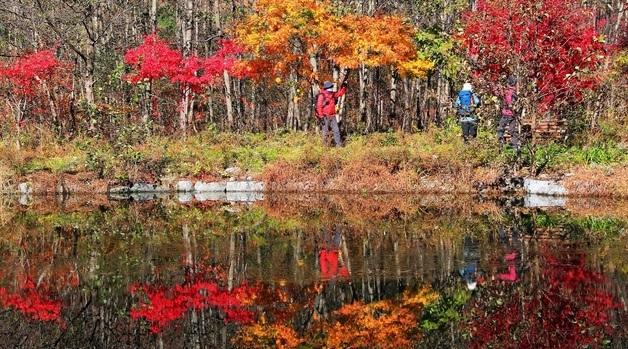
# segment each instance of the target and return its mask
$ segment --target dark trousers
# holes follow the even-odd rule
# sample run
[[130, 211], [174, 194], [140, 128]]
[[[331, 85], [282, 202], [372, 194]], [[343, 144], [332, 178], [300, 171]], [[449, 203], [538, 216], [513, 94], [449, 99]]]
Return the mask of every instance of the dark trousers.
[[511, 137], [510, 144], [514, 147], [518, 149], [520, 145], [519, 140], [519, 125], [518, 120], [514, 116], [502, 115], [500, 119], [497, 131], [497, 136], [501, 147], [504, 145], [504, 134], [507, 129]]
[[477, 136], [477, 122], [475, 121], [462, 121], [461, 124], [462, 131], [464, 140], [466, 141], [470, 138], [476, 138]]
[[327, 144], [327, 135], [331, 126], [333, 134], [334, 140], [336, 147], [341, 147], [342, 145], [339, 128], [338, 123], [335, 116], [327, 116], [322, 118], [321, 123], [322, 131], [322, 135], [324, 144]]

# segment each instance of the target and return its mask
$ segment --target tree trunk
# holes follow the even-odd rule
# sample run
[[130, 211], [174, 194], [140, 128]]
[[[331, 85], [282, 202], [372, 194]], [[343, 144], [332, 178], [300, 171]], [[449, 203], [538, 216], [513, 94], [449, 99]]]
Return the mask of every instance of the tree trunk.
[[225, 89], [225, 98], [227, 117], [227, 129], [232, 130], [234, 123], [233, 97], [232, 90], [231, 78], [228, 72], [224, 69], [223, 74]]
[[411, 102], [413, 99], [413, 79], [405, 77], [407, 78], [403, 78], [402, 83], [404, 91], [404, 106], [402, 119], [401, 126], [401, 130], [404, 132], [408, 132], [410, 127], [411, 121], [412, 121]]
[[390, 102], [389, 121], [392, 123], [397, 123], [396, 118], [396, 114], [397, 94], [398, 96], [397, 87], [397, 83], [398, 81], [397, 76], [395, 70], [391, 71], [390, 88], [390, 92], [389, 96]]
[[150, 115], [152, 110], [152, 92], [151, 94], [152, 86], [152, 82], [149, 82], [143, 85], [142, 102], [142, 122], [145, 126], [150, 119]]
[[[223, 80], [225, 88], [225, 99], [227, 118], [227, 129], [232, 130], [234, 123], [233, 97], [232, 88], [231, 78], [229, 72], [225, 70], [223, 72]], [[215, 30], [216, 30], [218, 35], [222, 35], [222, 30], [220, 16], [220, 0], [213, 0], [213, 17]]]
[[[192, 54], [192, 41], [193, 19], [193, 10], [194, 0], [185, 0], [185, 11], [182, 31], [183, 49], [184, 56], [187, 57]], [[188, 86], [183, 86], [183, 94], [179, 108], [180, 108], [179, 115], [179, 126], [184, 135], [187, 134], [188, 121], [190, 120], [193, 113], [190, 103], [192, 94]]]
[[257, 86], [255, 82], [253, 82], [251, 86], [250, 116], [249, 117], [250, 121], [249, 124], [249, 131], [254, 132], [258, 129], [256, 128], [257, 110]]
[[84, 97], [87, 104], [91, 106], [95, 104], [94, 89], [94, 68], [93, 61], [87, 61], [84, 77]]
[[288, 107], [288, 113], [286, 121], [286, 127], [293, 130], [297, 130], [301, 124], [301, 119], [299, 106], [298, 101], [297, 86], [298, 82], [296, 73], [293, 69], [290, 74], [289, 80]]
[[370, 124], [370, 120], [367, 114], [366, 86], [367, 81], [368, 79], [367, 70], [363, 63], [359, 68], [359, 110], [360, 120], [366, 123], [368, 131], [368, 125]]
[[315, 107], [318, 95], [320, 92], [320, 82], [318, 74], [318, 60], [317, 55], [313, 54], [309, 56], [309, 61], [312, 71], [313, 75], [310, 82], [310, 86], [311, 98], [308, 110], [308, 115], [304, 124], [304, 130], [308, 131], [307, 130], [309, 122], [311, 115], [315, 114]]
[[150, 24], [151, 31], [152, 33], [156, 33], [157, 29], [157, 11], [158, 7], [157, 0], [150, 0], [150, 6], [149, 10]]

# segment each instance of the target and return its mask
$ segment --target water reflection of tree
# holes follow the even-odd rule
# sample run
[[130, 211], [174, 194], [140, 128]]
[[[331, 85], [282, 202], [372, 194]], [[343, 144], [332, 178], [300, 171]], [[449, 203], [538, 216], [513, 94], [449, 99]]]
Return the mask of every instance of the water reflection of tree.
[[469, 320], [467, 324], [471, 337], [471, 347], [536, 348], [577, 348], [589, 346], [601, 346], [603, 342], [614, 330], [608, 321], [610, 312], [616, 306], [602, 274], [587, 269], [584, 254], [562, 253], [550, 246], [542, 246], [538, 258], [542, 267], [537, 275], [531, 275], [526, 282], [512, 284], [504, 281], [496, 281], [486, 285], [479, 296], [472, 303], [466, 314]]
[[[511, 227], [526, 219], [508, 213], [505, 217], [489, 215], [469, 215], [451, 205], [441, 210], [436, 207], [412, 207], [392, 201], [376, 205], [373, 216], [369, 215], [372, 203], [362, 202], [356, 210], [348, 201], [334, 204], [334, 209], [311, 206], [304, 211], [297, 210], [284, 216], [274, 216], [257, 207], [226, 206], [194, 208], [154, 204], [150, 206], [131, 205], [97, 212], [24, 217], [18, 215], [1, 234], [7, 237], [2, 243], [3, 271], [25, 265], [35, 280], [45, 274], [44, 281], [52, 282], [52, 296], [62, 301], [65, 330], [47, 323], [34, 324], [13, 310], [1, 313], [7, 321], [0, 326], [10, 339], [6, 343], [17, 344], [26, 333], [28, 346], [45, 347], [59, 343], [60, 347], [121, 347], [229, 347], [237, 326], [224, 320], [224, 311], [212, 306], [191, 307], [162, 331], [160, 336], [150, 333], [150, 326], [141, 321], [130, 321], [129, 312], [140, 301], [128, 293], [130, 284], [191, 287], [202, 266], [219, 266], [224, 272], [216, 281], [220, 290], [227, 292], [250, 280], [263, 280], [253, 304], [246, 308], [254, 313], [257, 331], [266, 331], [269, 338], [282, 338], [286, 346], [305, 340], [324, 345], [336, 321], [343, 327], [337, 333], [358, 333], [368, 327], [369, 321], [361, 327], [351, 327], [350, 323], [360, 323], [354, 316], [407, 323], [401, 293], [431, 283], [439, 291], [457, 275], [457, 261], [462, 255], [462, 237], [469, 233], [478, 239], [482, 253], [479, 265], [496, 265], [495, 270], [486, 268], [487, 279], [507, 269], [494, 227], [501, 224]], [[351, 265], [351, 279], [319, 280], [317, 254], [322, 226], [331, 222], [343, 228], [342, 252]], [[536, 257], [537, 240], [527, 238], [521, 247], [522, 261], [530, 268], [510, 291], [504, 283], [501, 290], [511, 292], [523, 285], [541, 285], [544, 260]], [[445, 341], [462, 334], [457, 322], [447, 328], [447, 336], [437, 335], [449, 346], [459, 342]], [[408, 329], [408, 338], [429, 344], [434, 335], [421, 338]], [[589, 261], [594, 265], [603, 265], [593, 252]], [[555, 240], [553, 236], [537, 236], [539, 241]], [[75, 283], [71, 282], [72, 269], [76, 274]], [[411, 315], [418, 317], [422, 311], [414, 310]], [[487, 295], [493, 284], [486, 285]], [[323, 337], [309, 337], [317, 333]]]

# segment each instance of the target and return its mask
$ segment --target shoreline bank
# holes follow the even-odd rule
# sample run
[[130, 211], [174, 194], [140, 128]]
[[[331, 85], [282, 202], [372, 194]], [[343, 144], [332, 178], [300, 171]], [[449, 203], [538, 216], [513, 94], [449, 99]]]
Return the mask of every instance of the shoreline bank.
[[396, 181], [387, 174], [370, 176], [368, 182], [357, 180], [348, 185], [346, 179], [340, 177], [324, 179], [313, 177], [307, 180], [308, 173], [297, 174], [296, 178], [279, 178], [272, 176], [259, 177], [233, 178], [226, 180], [207, 180], [180, 178], [163, 178], [154, 182], [139, 182], [122, 185], [106, 179], [97, 179], [89, 173], [67, 174], [38, 173], [23, 178], [3, 190], [4, 194], [31, 195], [52, 195], [103, 194], [116, 197], [131, 194], [150, 194], [175, 193], [227, 195], [237, 193], [298, 193], [309, 194], [313, 193], [330, 194], [400, 194], [404, 195], [423, 194], [463, 194], [502, 195], [506, 194], [551, 196], [560, 197], [595, 197], [628, 198], [628, 184], [620, 179], [628, 177], [628, 170], [624, 167], [593, 169], [578, 169], [560, 177], [540, 176], [541, 177], [496, 175], [494, 170], [492, 177], [481, 170], [456, 176], [447, 174], [416, 177], [409, 181]]

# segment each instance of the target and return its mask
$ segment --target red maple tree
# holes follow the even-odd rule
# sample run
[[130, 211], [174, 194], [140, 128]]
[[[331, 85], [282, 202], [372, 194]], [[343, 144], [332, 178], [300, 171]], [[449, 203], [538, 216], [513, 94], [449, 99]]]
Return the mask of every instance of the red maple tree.
[[28, 54], [16, 59], [8, 65], [0, 69], [0, 77], [4, 78], [14, 86], [11, 92], [24, 95], [31, 95], [35, 93], [37, 86], [46, 81], [51, 80], [62, 64], [55, 56], [53, 50], [43, 50]]
[[4, 103], [9, 109], [19, 133], [24, 120], [29, 116], [45, 116], [56, 123], [67, 114], [71, 103], [70, 93], [71, 89], [71, 65], [56, 58], [53, 48], [29, 53], [15, 59], [3, 65], [0, 62], [0, 91], [5, 93]]
[[201, 93], [205, 87], [213, 84], [222, 76], [224, 71], [235, 72], [234, 67], [237, 57], [241, 53], [241, 49], [231, 40], [220, 40], [220, 48], [212, 55], [208, 57], [201, 57], [197, 55], [190, 55], [186, 57], [179, 51], [173, 48], [156, 34], [152, 34], [145, 37], [143, 43], [138, 46], [127, 51], [124, 56], [124, 61], [133, 68], [133, 72], [125, 77], [132, 84], [145, 83], [150, 83], [157, 80], [163, 79], [172, 84], [176, 85], [181, 92], [182, 97], [179, 108], [182, 108], [194, 98], [194, 94]]
[[596, 30], [594, 13], [581, 5], [579, 0], [517, 0], [511, 1], [489, 0], [478, 0], [476, 10], [467, 12], [463, 17], [463, 28], [460, 38], [474, 65], [476, 79], [492, 84], [509, 74], [515, 74], [530, 85], [530, 92], [522, 91], [524, 97], [527, 95], [541, 112], [556, 111], [565, 104], [581, 101], [585, 90], [593, 89], [599, 83], [595, 72], [607, 54], [609, 48]]
[[143, 43], [138, 46], [127, 51], [124, 56], [124, 62], [129, 65], [134, 69], [133, 73], [127, 75], [127, 80], [132, 83], [146, 82], [164, 78], [169, 78], [175, 75], [178, 70], [183, 58], [181, 53], [171, 48], [168, 43], [161, 39], [156, 34], [152, 34], [145, 37]]

